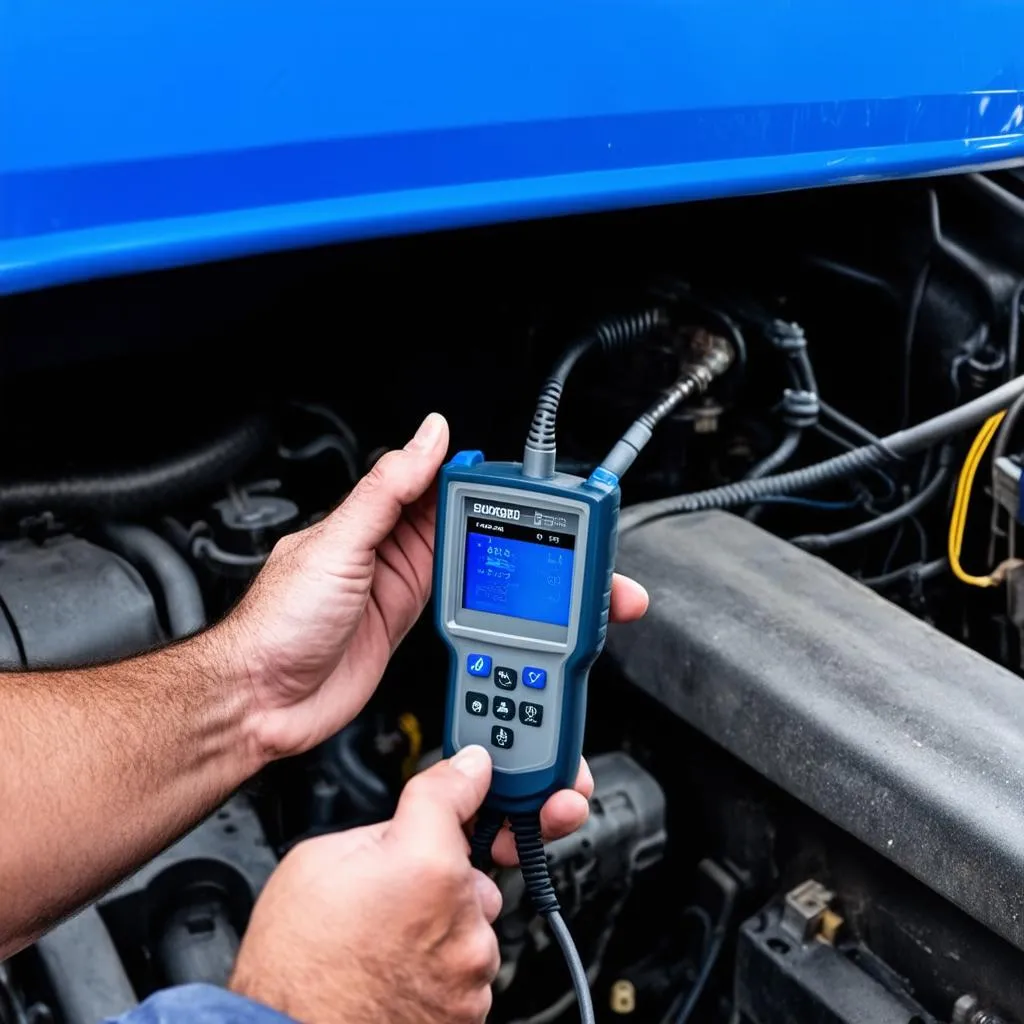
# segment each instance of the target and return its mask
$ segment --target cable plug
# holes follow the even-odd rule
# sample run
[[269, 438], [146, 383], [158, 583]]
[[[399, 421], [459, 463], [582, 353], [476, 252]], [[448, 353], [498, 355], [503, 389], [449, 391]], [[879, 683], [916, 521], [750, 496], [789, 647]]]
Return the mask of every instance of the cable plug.
[[820, 412], [820, 404], [818, 395], [814, 392], [801, 389], [786, 388], [783, 393], [783, 397], [780, 409], [783, 422], [788, 426], [795, 429], [809, 429], [817, 424]]

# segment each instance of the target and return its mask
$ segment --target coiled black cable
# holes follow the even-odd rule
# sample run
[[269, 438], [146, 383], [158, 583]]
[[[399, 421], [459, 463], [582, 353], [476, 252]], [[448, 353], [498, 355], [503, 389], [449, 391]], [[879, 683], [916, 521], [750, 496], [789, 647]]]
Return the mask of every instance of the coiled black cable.
[[470, 839], [470, 860], [473, 867], [485, 872], [490, 870], [493, 865], [492, 847], [504, 823], [504, 815], [484, 807], [480, 812], [475, 823]]
[[526, 888], [536, 911], [544, 917], [561, 909], [551, 881], [541, 835], [538, 814], [511, 814], [509, 818], [510, 827], [515, 839], [520, 866]]
[[557, 414], [563, 389], [570, 373], [578, 361], [595, 346], [607, 352], [624, 347], [644, 337], [657, 327], [668, 323], [667, 313], [660, 307], [653, 307], [637, 313], [613, 317], [601, 322], [590, 332], [571, 346], [562, 356], [542, 387], [528, 433], [524, 457], [524, 470], [530, 475], [550, 475], [553, 470], [556, 442]]
[[[581, 1024], [595, 1024], [595, 1019], [587, 971], [561, 913], [560, 905], [552, 883], [544, 850], [539, 815], [535, 813], [514, 813], [509, 816], [509, 822], [514, 838], [525, 888], [537, 913], [544, 917], [567, 963], [580, 1012]], [[470, 861], [476, 869], [486, 871], [492, 867], [492, 846], [504, 822], [504, 815], [484, 807], [478, 816], [470, 840]]]
[[548, 921], [549, 927], [564, 956], [569, 969], [580, 1012], [581, 1024], [595, 1024], [595, 1018], [587, 973], [571, 935], [561, 915], [561, 909], [551, 880], [543, 847], [539, 817], [536, 813], [528, 814], [509, 814], [510, 827], [514, 836], [526, 890], [536, 911]]

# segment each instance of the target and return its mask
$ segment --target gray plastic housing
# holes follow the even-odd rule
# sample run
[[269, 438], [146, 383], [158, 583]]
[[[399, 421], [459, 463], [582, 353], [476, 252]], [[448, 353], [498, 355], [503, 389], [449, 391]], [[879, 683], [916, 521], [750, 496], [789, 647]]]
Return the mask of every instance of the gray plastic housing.
[[729, 513], [710, 512], [663, 519], [621, 536], [617, 566], [650, 589], [651, 609], [639, 624], [609, 630], [609, 649], [630, 681], [773, 782], [923, 882], [1019, 948], [1024, 950], [1024, 920], [1020, 892], [1024, 845], [1024, 685], [1020, 678], [905, 612], [821, 560]]
[[[589, 505], [568, 495], [553, 497], [525, 489], [490, 485], [485, 480], [469, 482], [455, 481], [448, 485], [446, 505], [449, 511], [444, 524], [442, 584], [436, 599], [457, 668], [451, 737], [455, 750], [472, 743], [488, 748], [496, 768], [509, 774], [523, 774], [553, 767], [557, 754], [561, 710], [567, 682], [565, 668], [577, 644], [583, 586], [584, 554], [588, 538]], [[513, 505], [535, 507], [569, 516], [569, 531], [575, 534], [575, 555], [568, 627], [466, 609], [463, 604], [467, 518], [466, 503], [500, 507]], [[492, 677], [484, 680], [470, 675], [467, 666], [471, 654], [492, 658]], [[539, 728], [521, 724], [519, 714], [523, 701], [539, 704], [543, 712]], [[498, 667], [507, 667], [517, 674], [515, 689], [506, 692], [496, 687], [492, 678]], [[541, 691], [526, 687], [523, 674], [527, 666], [547, 672], [547, 683]], [[488, 713], [478, 717], [467, 713], [468, 694], [480, 693], [488, 699]], [[499, 699], [516, 706], [515, 718], [506, 722], [495, 719], [492, 708]], [[492, 743], [492, 730], [499, 726], [514, 736], [513, 747], [501, 750]]]

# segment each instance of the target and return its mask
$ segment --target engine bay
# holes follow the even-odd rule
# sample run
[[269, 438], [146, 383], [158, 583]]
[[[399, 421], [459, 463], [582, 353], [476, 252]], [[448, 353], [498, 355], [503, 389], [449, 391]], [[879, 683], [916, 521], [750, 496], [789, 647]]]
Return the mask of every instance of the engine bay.
[[[561, 399], [559, 469], [585, 476], [709, 337], [728, 345], [732, 362], [704, 393], [667, 413], [624, 484], [617, 567], [649, 588], [652, 608], [643, 623], [614, 628], [591, 678], [586, 750], [597, 785], [587, 826], [548, 846], [548, 863], [587, 967], [599, 1019], [686, 1024], [995, 1024], [1024, 1021], [1024, 917], [1021, 912], [1024, 761], [1024, 563], [1016, 557], [1024, 444], [1017, 409], [946, 433], [922, 428], [1017, 378], [1024, 291], [1024, 175], [1001, 173], [858, 186], [522, 224], [297, 252], [84, 284], [4, 299], [5, 457], [0, 483], [0, 669], [85, 665], [134, 654], [193, 634], [227, 614], [282, 536], [316, 522], [433, 408], [450, 420], [453, 448], [485, 448], [490, 458], [515, 458], [547, 370], [571, 340], [612, 316], [664, 309], [665, 321], [636, 343], [581, 362]], [[0, 967], [0, 1024], [95, 1024], [171, 984], [227, 981], [252, 905], [280, 857], [304, 838], [388, 819], [404, 782], [440, 755], [446, 654], [424, 620], [400, 647], [377, 694], [356, 722], [308, 754], [270, 766], [200, 826], [76, 917]], [[562, 965], [512, 870], [503, 872], [494, 1021], [547, 1024], [577, 1019]], [[818, 467], [840, 456], [844, 470], [808, 483]], [[903, 453], [893, 438], [913, 430], [926, 441]], [[800, 484], [750, 486], [790, 473]], [[730, 500], [700, 504], [695, 496], [729, 492]]]

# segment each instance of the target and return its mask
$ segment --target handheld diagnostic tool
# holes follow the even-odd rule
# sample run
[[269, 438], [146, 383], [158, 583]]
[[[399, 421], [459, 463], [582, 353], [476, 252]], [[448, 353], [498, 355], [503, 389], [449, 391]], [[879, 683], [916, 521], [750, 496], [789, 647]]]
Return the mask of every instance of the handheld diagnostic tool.
[[522, 463], [486, 462], [481, 451], [459, 452], [441, 473], [435, 562], [437, 624], [451, 651], [445, 750], [448, 756], [467, 744], [480, 744], [490, 750], [495, 770], [487, 806], [506, 812], [537, 811], [551, 793], [574, 783], [582, 752], [588, 671], [603, 645], [607, 628], [619, 501], [618, 481], [612, 473], [598, 469], [589, 480], [560, 474], [541, 479], [524, 476]]
[[587, 479], [556, 473], [555, 423], [560, 396], [572, 367], [590, 348], [616, 349], [667, 325], [663, 310], [653, 309], [637, 315], [607, 321], [567, 350], [542, 389], [521, 462], [487, 462], [480, 451], [459, 452], [441, 471], [435, 551], [436, 624], [451, 653], [444, 752], [448, 756], [469, 743], [488, 747], [495, 767], [487, 807], [506, 813], [536, 811], [553, 791], [573, 784], [582, 753], [588, 671], [602, 648], [607, 630], [620, 495], [619, 481], [660, 422], [684, 400], [703, 391], [732, 364], [733, 350], [726, 340], [701, 330], [692, 337], [678, 379], [628, 430]]
[[704, 390], [732, 361], [732, 349], [725, 340], [701, 331], [693, 338], [679, 378], [628, 430], [587, 479], [556, 473], [555, 421], [561, 393], [572, 367], [590, 348], [614, 349], [644, 336], [667, 322], [662, 309], [606, 321], [566, 351], [542, 389], [521, 462], [486, 462], [481, 451], [460, 451], [441, 471], [434, 557], [436, 624], [451, 653], [444, 748], [446, 757], [472, 743], [489, 749], [493, 762], [492, 784], [469, 845], [477, 868], [489, 867], [491, 846], [506, 817], [514, 835], [526, 890], [566, 957], [584, 1024], [594, 1021], [587, 974], [563, 919], [544, 855], [539, 813], [547, 797], [575, 781], [582, 751], [589, 670], [604, 644], [608, 624], [620, 497], [619, 480], [651, 437], [655, 426], [685, 399]]

